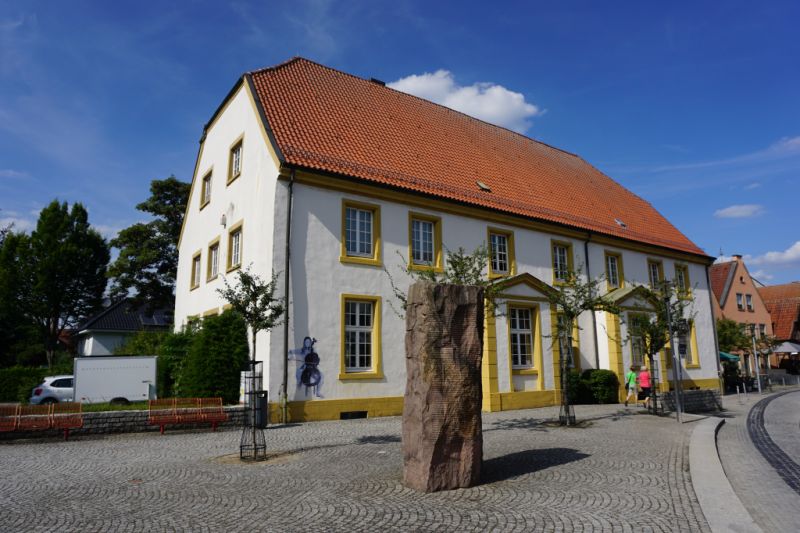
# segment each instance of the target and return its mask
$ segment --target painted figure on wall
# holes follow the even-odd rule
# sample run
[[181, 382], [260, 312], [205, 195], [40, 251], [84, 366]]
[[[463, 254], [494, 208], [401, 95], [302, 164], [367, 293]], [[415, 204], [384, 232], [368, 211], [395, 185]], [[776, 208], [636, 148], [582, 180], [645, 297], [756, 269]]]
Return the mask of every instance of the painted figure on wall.
[[323, 377], [318, 367], [320, 360], [319, 356], [314, 349], [314, 345], [318, 340], [307, 336], [304, 339], [302, 348], [290, 350], [288, 358], [302, 363], [296, 371], [297, 387], [304, 386], [306, 397], [311, 388], [315, 397], [322, 398], [321, 389], [323, 381]]

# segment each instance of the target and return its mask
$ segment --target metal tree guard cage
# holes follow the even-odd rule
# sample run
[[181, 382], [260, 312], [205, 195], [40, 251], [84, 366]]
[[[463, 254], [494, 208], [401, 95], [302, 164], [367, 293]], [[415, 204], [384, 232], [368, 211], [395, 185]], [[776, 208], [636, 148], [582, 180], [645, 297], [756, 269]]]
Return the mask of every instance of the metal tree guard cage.
[[245, 406], [243, 420], [243, 428], [240, 440], [240, 460], [257, 461], [266, 460], [266, 443], [264, 431], [268, 414], [267, 396], [266, 391], [256, 390], [262, 379], [262, 361], [250, 361], [249, 362], [249, 386], [245, 385]]
[[559, 423], [562, 425], [571, 426], [576, 424], [576, 419], [573, 406], [570, 401], [569, 394], [569, 373], [572, 366], [572, 337], [563, 332], [559, 337], [560, 348], [559, 352], [561, 372], [561, 404], [559, 416]]

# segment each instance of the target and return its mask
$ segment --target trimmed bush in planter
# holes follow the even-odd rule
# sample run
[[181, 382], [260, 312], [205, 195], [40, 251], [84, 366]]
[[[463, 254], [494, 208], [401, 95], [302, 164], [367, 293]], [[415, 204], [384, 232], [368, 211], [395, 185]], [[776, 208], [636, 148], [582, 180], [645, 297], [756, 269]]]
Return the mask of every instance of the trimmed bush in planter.
[[582, 380], [586, 382], [596, 403], [604, 404], [619, 403], [619, 381], [615, 373], [609, 370], [601, 369], [590, 369], [585, 371], [582, 376]]

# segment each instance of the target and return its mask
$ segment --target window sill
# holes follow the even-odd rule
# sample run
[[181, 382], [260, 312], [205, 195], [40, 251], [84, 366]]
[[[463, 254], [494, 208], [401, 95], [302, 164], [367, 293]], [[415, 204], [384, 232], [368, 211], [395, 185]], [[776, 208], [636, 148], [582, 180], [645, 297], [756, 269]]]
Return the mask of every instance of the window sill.
[[512, 375], [523, 375], [521, 376], [530, 375], [538, 375], [538, 369], [532, 368], [528, 368], [526, 369], [512, 369]]
[[206, 281], [206, 283], [209, 283], [217, 279], [218, 278], [218, 274], [207, 278]]
[[190, 291], [194, 291], [194, 290], [199, 288], [200, 284], [198, 282], [197, 284], [190, 286]]
[[355, 256], [340, 256], [340, 263], [351, 264], [366, 265], [371, 266], [382, 267], [382, 263], [380, 258], [359, 257]]
[[685, 368], [688, 369], [700, 369], [701, 367], [702, 366], [698, 363], [694, 363], [690, 364], [685, 364]]
[[347, 372], [339, 374], [339, 380], [372, 380], [383, 379], [384, 377], [383, 373], [379, 371], [371, 371], [369, 372]]
[[489, 280], [493, 280], [503, 278], [508, 278], [512, 276], [514, 274], [511, 272], [490, 272], [488, 275]]
[[241, 268], [241, 264], [235, 264], [237, 265], [232, 265], [227, 267], [226, 272], [227, 273], [228, 273], [232, 272]]
[[210, 199], [209, 199], [204, 202], [203, 201], [198, 209], [202, 211], [206, 206], [210, 204]]
[[408, 269], [414, 271], [431, 271], [435, 273], [443, 273], [444, 271], [443, 267], [434, 265], [414, 264], [412, 263], [408, 265]]
[[230, 185], [232, 183], [236, 180], [241, 176], [241, 172], [240, 172], [235, 175], [230, 177], [229, 177], [226, 183], [226, 186]]

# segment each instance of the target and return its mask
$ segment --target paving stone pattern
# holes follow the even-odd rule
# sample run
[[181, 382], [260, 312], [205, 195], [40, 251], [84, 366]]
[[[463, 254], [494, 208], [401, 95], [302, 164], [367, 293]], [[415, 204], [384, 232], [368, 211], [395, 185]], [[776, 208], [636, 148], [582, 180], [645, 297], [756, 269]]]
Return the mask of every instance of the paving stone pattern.
[[750, 438], [756, 448], [775, 470], [789, 487], [800, 495], [800, 466], [782, 449], [772, 439], [765, 426], [764, 413], [771, 402], [787, 394], [798, 394], [795, 392], [786, 392], [779, 395], [767, 397], [757, 403], [750, 411], [748, 416], [747, 425]]
[[[789, 487], [758, 450], [751, 440], [747, 427], [748, 411], [765, 397], [754, 393], [747, 396], [725, 396], [725, 422], [717, 433], [717, 445], [720, 458], [727, 477], [742, 503], [755, 521], [764, 531], [775, 532], [787, 532], [800, 530], [795, 510], [800, 509], [800, 496]], [[795, 412], [800, 406], [800, 392], [783, 396], [781, 401], [793, 400]]]
[[688, 442], [692, 424], [679, 425], [672, 419], [645, 415], [641, 409], [612, 406], [576, 406], [580, 427], [564, 428], [548, 423], [559, 414], [556, 407], [484, 415], [484, 463], [482, 483], [474, 488], [426, 494], [403, 487], [399, 417], [271, 427], [267, 433], [268, 447], [279, 455], [267, 463], [244, 465], [227, 455], [238, 452], [238, 431], [200, 431], [76, 437], [68, 442], [52, 440], [0, 442], [0, 529], [7, 531], [339, 531], [709, 531], [688, 478]]

